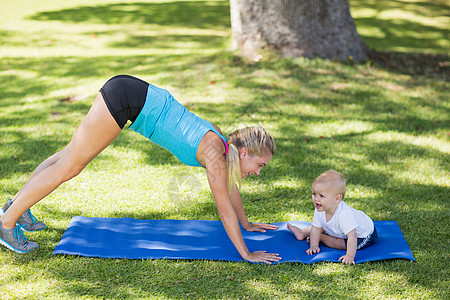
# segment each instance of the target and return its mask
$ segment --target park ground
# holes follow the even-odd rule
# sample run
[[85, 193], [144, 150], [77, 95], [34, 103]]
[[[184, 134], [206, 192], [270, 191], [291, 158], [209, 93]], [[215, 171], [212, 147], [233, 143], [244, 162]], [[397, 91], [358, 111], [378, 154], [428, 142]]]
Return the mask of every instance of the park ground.
[[[167, 89], [192, 112], [219, 125], [227, 135], [235, 128], [260, 124], [270, 131], [277, 143], [277, 153], [261, 175], [244, 181], [242, 188], [243, 203], [250, 221], [270, 223], [297, 220], [312, 221], [311, 183], [316, 176], [330, 168], [342, 171], [348, 182], [346, 202], [377, 220], [397, 220], [417, 262], [402, 260], [377, 261], [350, 266], [337, 263], [259, 265], [255, 264], [192, 260], [121, 260], [51, 255], [73, 216], [149, 219], [219, 219], [203, 169], [184, 166], [167, 152], [129, 130], [124, 130], [118, 138], [76, 178], [66, 183], [33, 208], [33, 213], [49, 227], [39, 233], [27, 233], [28, 238], [41, 246], [34, 254], [21, 255], [0, 248], [0, 298], [5, 299], [294, 299], [449, 299], [449, 173], [450, 132], [449, 121], [449, 4], [445, 0], [403, 1], [349, 1], [359, 34], [374, 51], [369, 60], [363, 63], [265, 57], [259, 62], [245, 62], [229, 50], [230, 38], [229, 1], [161, 1], [119, 0], [13, 1], [0, 0], [0, 200], [6, 201], [17, 192], [40, 162], [66, 145], [104, 82], [115, 74], [132, 74]], [[186, 174], [198, 179], [197, 189], [180, 191], [180, 202], [168, 192], [168, 183]]]

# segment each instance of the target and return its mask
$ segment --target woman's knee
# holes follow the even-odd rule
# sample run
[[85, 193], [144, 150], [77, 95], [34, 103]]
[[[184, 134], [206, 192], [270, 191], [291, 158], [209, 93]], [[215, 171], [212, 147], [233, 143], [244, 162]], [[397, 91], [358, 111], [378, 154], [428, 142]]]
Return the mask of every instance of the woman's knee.
[[70, 148], [70, 143], [68, 146], [59, 152], [58, 158], [54, 165], [55, 167], [54, 171], [58, 176], [61, 182], [67, 181], [80, 174], [83, 169], [85, 168], [88, 163], [76, 155], [74, 155]]
[[60, 178], [62, 182], [65, 182], [75, 177], [80, 174], [83, 169], [85, 168], [86, 164], [68, 163], [67, 163], [61, 166]]

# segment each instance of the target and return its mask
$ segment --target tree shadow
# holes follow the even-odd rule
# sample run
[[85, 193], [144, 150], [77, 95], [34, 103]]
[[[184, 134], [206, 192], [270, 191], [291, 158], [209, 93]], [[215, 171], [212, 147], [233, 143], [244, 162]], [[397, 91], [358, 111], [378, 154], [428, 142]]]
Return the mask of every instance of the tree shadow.
[[[294, 177], [304, 176], [305, 171], [297, 172], [293, 164], [297, 164], [306, 170], [316, 170], [328, 165], [314, 162], [306, 164], [302, 161], [311, 154], [317, 157], [316, 161], [325, 160], [331, 155], [326, 151], [334, 142], [347, 145], [376, 131], [395, 131], [409, 134], [428, 133], [446, 129], [448, 124], [445, 119], [437, 120], [422, 117], [416, 113], [413, 106], [396, 102], [384, 96], [382, 90], [360, 90], [351, 87], [329, 93], [323, 97], [312, 98], [298, 95], [299, 87], [307, 87], [333, 90], [328, 82], [324, 82], [319, 71], [290, 62], [282, 66], [278, 63], [261, 63], [263, 64], [231, 67], [231, 70], [223, 71], [238, 79], [230, 79], [236, 88], [246, 90], [248, 96], [232, 105], [225, 103], [195, 102], [194, 112], [224, 128], [233, 128], [236, 120], [250, 124], [276, 123], [280, 155], [273, 158], [277, 165]], [[95, 58], [66, 58], [30, 60], [17, 59], [17, 63], [23, 66], [28, 65], [31, 70], [38, 70], [37, 78], [44, 76], [74, 78], [83, 75], [88, 78], [97, 78], [105, 73], [114, 74], [126, 69], [123, 65], [114, 64], [119, 59], [113, 57], [101, 61]], [[92, 93], [89, 100], [72, 103], [64, 103], [52, 97], [45, 101], [46, 105], [38, 109], [27, 109], [17, 113], [0, 116], [1, 123], [7, 125], [17, 124], [28, 125], [44, 123], [55, 126], [62, 124], [74, 128], [88, 109], [96, 93]], [[178, 55], [162, 55], [158, 57], [133, 56], [128, 58], [127, 67], [139, 66], [142, 74], [153, 74], [167, 69], [181, 77], [176, 80], [183, 84], [195, 85], [196, 78], [188, 78], [189, 74], [183, 75], [183, 70], [194, 68], [199, 65], [224, 64], [223, 57], [211, 56], [192, 56], [181, 63]], [[18, 131], [11, 131], [7, 134], [12, 136], [14, 141], [1, 143], [6, 148], [13, 144], [20, 149], [15, 155], [25, 161], [19, 168], [25, 170], [43, 160], [67, 143], [70, 133], [66, 136], [42, 136], [31, 138], [25, 133]], [[335, 110], [344, 112], [343, 120], [369, 122], [373, 128], [369, 131], [365, 130], [361, 133], [341, 134], [325, 132], [326, 138], [313, 137], [304, 129], [304, 125], [327, 122], [328, 116], [320, 117], [303, 114], [296, 109], [295, 105], [307, 105], [330, 111]], [[0, 103], [5, 109], [15, 105], [14, 99], [24, 99], [29, 94], [48, 93], [50, 89], [57, 89], [64, 86], [65, 81], [51, 87], [35, 80], [24, 81], [16, 76], [5, 76], [5, 81], [0, 82], [0, 87], [5, 89], [6, 100]], [[168, 152], [142, 138], [137, 140], [132, 133], [122, 133], [111, 147], [127, 147], [146, 154], [146, 162], [150, 165], [169, 164], [178, 164], [177, 160]], [[448, 164], [439, 152], [411, 145], [401, 148], [397, 141], [381, 147], [380, 152], [364, 153], [371, 161], [377, 162], [378, 157], [389, 157], [415, 148], [413, 155], [426, 156]], [[279, 86], [275, 83], [259, 83], [252, 75], [258, 69], [271, 70], [287, 79], [294, 80], [300, 85], [289, 88]], [[373, 83], [373, 76], [352, 79], [351, 65], [341, 70], [333, 70], [331, 77], [344, 81], [351, 80], [361, 85]], [[80, 116], [79, 120], [51, 120], [54, 112], [64, 115], [72, 111]], [[440, 102], [429, 102], [425, 105], [435, 111], [446, 110]], [[5, 164], [13, 165], [18, 159], [12, 157], [3, 159]], [[14, 172], [3, 169], [2, 176], [7, 176]], [[359, 166], [358, 161], [348, 161], [347, 164]], [[349, 114], [347, 106], [359, 113]], [[224, 63], [234, 65], [232, 58]], [[15, 90], [13, 86], [21, 86], [22, 90]], [[379, 144], [373, 144], [373, 150], [378, 149]], [[387, 152], [393, 148], [399, 148], [391, 153]], [[10, 63], [14, 64], [14, 59], [10, 59]], [[362, 148], [368, 151], [372, 148]], [[365, 110], [371, 114], [364, 114]]]
[[[338, 169], [346, 175], [350, 186], [363, 186], [377, 195], [348, 197], [349, 205], [355, 204], [377, 220], [393, 219], [398, 221], [414, 253], [421, 251], [425, 261], [435, 261], [441, 254], [428, 250], [430, 245], [447, 250], [445, 236], [448, 232], [448, 187], [431, 183], [410, 182], [394, 175], [398, 171], [410, 168], [403, 161], [425, 158], [442, 167], [441, 174], [449, 169], [448, 157], [438, 149], [409, 144], [405, 141], [366, 142], [372, 133], [389, 131], [411, 135], [431, 135], [448, 130], [447, 107], [442, 101], [410, 97], [403, 104], [381, 89], [367, 89], [379, 80], [374, 74], [357, 74], [361, 65], [300, 63], [294, 60], [246, 64], [231, 54], [208, 55], [191, 55], [115, 56], [93, 57], [9, 58], [3, 62], [4, 70], [15, 69], [37, 74], [31, 79], [17, 74], [0, 75], [1, 107], [0, 124], [8, 130], [0, 131], [0, 179], [28, 173], [43, 160], [65, 145], [91, 104], [97, 91], [87, 91], [89, 98], [75, 102], [65, 102], [53, 92], [94, 81], [98, 83], [98, 89], [113, 74], [129, 73], [146, 79], [160, 73], [158, 85], [162, 87], [166, 84], [183, 91], [199, 85], [205, 92], [215, 76], [222, 75], [224, 88], [216, 88], [228, 98], [227, 90], [239, 90], [239, 99], [231, 97], [227, 102], [197, 101], [188, 105], [192, 111], [230, 131], [236, 124], [263, 125], [271, 128], [278, 147], [276, 155], [260, 177], [247, 179], [241, 192], [248, 218], [270, 222], [279, 216], [293, 212], [311, 216], [313, 212], [310, 202], [310, 185], [316, 176], [330, 168]], [[50, 255], [65, 229], [56, 225], [48, 229], [40, 251], [36, 256], [16, 257], [9, 253], [4, 256], [18, 264], [44, 261], [47, 272], [60, 280], [58, 286], [48, 288], [48, 293], [64, 291], [69, 297], [133, 298], [137, 295], [176, 298], [236, 298], [251, 294], [254, 298], [273, 298], [274, 289], [283, 297], [348, 297], [348, 288], [358, 294], [357, 285], [343, 288], [334, 271], [328, 274], [320, 273], [321, 264], [306, 266], [299, 264], [279, 265], [275, 267], [244, 264], [195, 261], [150, 261], [110, 260]], [[44, 12], [32, 16], [31, 20], [115, 24], [125, 23], [204, 28], [229, 28], [228, 1], [207, 2], [180, 2], [153, 4], [118, 4]], [[400, 74], [411, 74], [417, 81], [404, 88], [420, 87], [425, 75], [445, 83], [448, 77], [448, 65], [438, 63], [448, 61], [448, 57], [439, 55], [375, 52], [373, 61], [380, 68]], [[127, 148], [143, 155], [145, 164], [152, 166], [167, 166], [182, 165], [169, 152], [130, 132], [123, 132], [110, 147]], [[430, 270], [422, 265], [407, 268], [403, 262], [392, 261], [368, 264], [352, 270], [352, 278], [374, 272], [402, 273], [410, 280], [410, 286], [418, 286], [434, 292], [436, 280], [426, 279]], [[176, 35], [150, 38], [130, 33], [125, 40], [110, 45], [118, 48], [156, 45], [163, 49], [165, 43], [192, 42], [201, 47], [211, 47], [222, 41], [218, 36]], [[348, 133], [325, 130], [322, 137], [308, 131], [307, 126], [326, 123], [331, 120], [344, 123], [357, 121], [371, 124], [370, 128]], [[177, 213], [188, 219], [219, 219], [211, 195], [209, 201], [194, 207], [179, 207]], [[131, 212], [114, 210], [104, 213], [106, 217], [129, 217], [139, 219], [166, 219], [174, 215], [169, 211], [158, 212], [150, 210]], [[84, 213], [80, 208], [69, 212], [43, 202], [39, 209], [50, 219], [67, 221], [74, 215]], [[436, 113], [441, 113], [441, 117], [427, 117], [414, 110], [420, 105]], [[262, 277], [269, 290], [253, 288], [248, 283]], [[289, 293], [299, 281], [307, 281], [309, 289], [299, 289], [297, 294]], [[27, 97], [41, 97], [41, 106], [28, 106]], [[205, 295], [205, 289], [212, 281], [222, 288]], [[263, 82], [259, 76], [265, 69], [276, 75]], [[294, 181], [296, 186], [275, 185], [280, 178]], [[116, 158], [103, 154], [96, 159], [117, 163]], [[307, 112], [297, 107], [312, 107], [325, 114]], [[432, 267], [433, 272], [445, 272], [446, 264]], [[14, 36], [8, 32], [0, 41], [10, 42]], [[2, 283], [16, 282], [17, 277], [1, 278]], [[357, 83], [353, 86], [334, 87], [335, 83]], [[10, 187], [2, 187], [2, 193], [15, 194]], [[205, 66], [214, 66], [212, 73], [204, 72]], [[372, 169], [370, 165], [389, 165], [381, 169]], [[51, 135], [45, 135], [45, 126], [51, 127]], [[414, 44], [418, 48], [424, 40], [418, 39]], [[31, 281], [31, 274], [20, 274]], [[404, 22], [399, 29], [412, 25]], [[127, 176], [123, 173], [113, 176]]]
[[216, 48], [224, 44], [229, 39], [221, 36], [206, 35], [202, 36], [196, 35], [187, 35], [183, 34], [177, 35], [164, 34], [163, 36], [139, 35], [130, 34], [125, 40], [111, 43], [109, 46], [116, 48], [133, 48], [137, 47], [146, 48], [169, 49], [177, 48], [181, 49], [186, 48], [186, 44], [190, 48], [204, 48], [202, 49]]
[[[350, 0], [351, 9], [371, 11], [370, 17], [355, 17], [355, 23], [359, 26], [376, 30], [372, 37], [368, 34], [363, 37], [366, 42], [371, 46], [377, 45], [375, 50], [388, 49], [394, 47], [401, 47], [420, 50], [415, 52], [422, 52], [423, 48], [440, 50], [443, 48], [436, 42], [439, 40], [446, 40], [448, 36], [448, 31], [442, 23], [440, 26], [424, 22], [421, 17], [432, 18], [446, 16], [450, 10], [450, 6], [444, 1], [423, 1], [411, 3], [407, 3], [403, 1], [372, 1]], [[423, 32], [428, 34], [424, 35], [417, 35], [418, 32]], [[390, 17], [382, 17], [383, 13], [387, 13]], [[397, 18], [392, 17], [394, 14]]]
[[[450, 59], [444, 45], [448, 40], [448, 28], [440, 24], [425, 22], [422, 17], [430, 18], [443, 17], [448, 15], [450, 7], [445, 1], [422, 1], [411, 3], [403, 1], [370, 1], [350, 0], [351, 8], [364, 11], [371, 11], [372, 17], [354, 17], [357, 27], [368, 29], [370, 33], [362, 34], [363, 40], [373, 49], [369, 54], [369, 60], [377, 66], [393, 72], [415, 76], [422, 75], [448, 80], [450, 73]], [[385, 13], [398, 15], [398, 18], [384, 18], [380, 16]], [[406, 52], [383, 49], [404, 48]], [[437, 54], [425, 53], [431, 51]]]
[[414, 76], [426, 76], [440, 78], [447, 81], [450, 76], [450, 59], [448, 55], [440, 54], [413, 53], [397, 52], [389, 52], [377, 51], [373, 50], [369, 55], [369, 59], [377, 66], [392, 72]]
[[83, 6], [55, 11], [41, 12], [29, 17], [29, 19], [39, 21], [57, 21], [79, 23], [108, 24], [106, 25], [119, 24], [153, 24], [168, 27], [209, 28], [230, 28], [229, 11], [229, 5], [228, 1], [216, 1], [212, 2], [196, 1], [172, 1], [168, 3], [126, 3], [110, 4], [91, 6]]
[[[63, 289], [67, 297], [96, 297], [129, 299], [153, 297], [157, 297], [174, 299], [201, 298], [217, 299], [225, 296], [229, 298], [239, 298], [243, 295], [250, 295], [256, 299], [272, 299], [275, 290], [279, 298], [313, 296], [345, 297], [349, 288], [357, 292], [357, 288], [347, 287], [343, 289], [331, 280], [334, 274], [316, 274], [308, 271], [308, 267], [291, 264], [272, 266], [253, 265], [246, 263], [237, 263], [221, 262], [164, 260], [156, 262], [148, 260], [128, 260], [85, 258], [73, 258], [66, 256], [60, 256], [46, 267], [49, 273], [53, 274], [65, 282], [62, 286], [50, 288], [50, 291]], [[308, 292], [287, 288], [299, 282], [309, 280], [309, 286], [317, 287]], [[272, 286], [271, 290], [259, 289], [255, 286], [249, 285], [249, 281], [260, 281], [267, 285]], [[63, 261], [77, 260], [77, 268], [66, 269], [62, 273]], [[319, 287], [324, 280], [328, 280], [329, 292], [321, 291]], [[209, 285], [214, 282], [217, 289], [205, 290], [205, 285]], [[287, 281], [288, 274], [302, 275], [301, 277], [291, 278]], [[117, 270], [126, 270], [126, 273], [119, 274]]]

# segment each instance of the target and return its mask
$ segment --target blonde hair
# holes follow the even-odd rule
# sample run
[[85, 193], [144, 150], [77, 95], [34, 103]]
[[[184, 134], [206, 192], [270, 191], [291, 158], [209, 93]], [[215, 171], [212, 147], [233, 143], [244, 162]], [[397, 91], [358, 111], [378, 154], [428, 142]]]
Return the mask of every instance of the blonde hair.
[[276, 150], [276, 146], [272, 137], [264, 128], [257, 126], [252, 126], [236, 130], [230, 134], [228, 141], [229, 147], [228, 153], [226, 157], [227, 169], [227, 182], [230, 195], [233, 187], [236, 183], [236, 178], [240, 189], [242, 182], [242, 177], [239, 158], [239, 150], [244, 147], [246, 147], [250, 156], [261, 155], [269, 152], [273, 155]]
[[335, 189], [336, 189], [337, 193], [342, 195], [342, 199], [344, 199], [346, 190], [346, 183], [344, 178], [342, 174], [335, 170], [331, 169], [321, 174], [317, 177], [313, 183], [313, 184], [321, 182], [332, 184]]

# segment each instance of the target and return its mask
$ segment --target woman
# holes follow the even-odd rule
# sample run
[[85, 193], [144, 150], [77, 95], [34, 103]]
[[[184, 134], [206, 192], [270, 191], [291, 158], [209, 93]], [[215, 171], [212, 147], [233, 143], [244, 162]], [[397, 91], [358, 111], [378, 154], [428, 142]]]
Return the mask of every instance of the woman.
[[261, 168], [269, 163], [276, 148], [272, 137], [262, 127], [250, 127], [232, 132], [228, 142], [222, 135], [218, 127], [188, 111], [166, 91], [141, 80], [127, 75], [119, 75], [108, 80], [98, 94], [91, 108], [67, 146], [47, 159], [39, 165], [22, 188], [13, 199], [8, 200], [2, 210], [3, 214], [0, 220], [0, 243], [12, 250], [23, 254], [39, 247], [36, 242], [28, 242], [21, 230], [32, 231], [43, 229], [45, 225], [34, 218], [29, 209], [64, 182], [78, 175], [93, 158], [114, 141], [129, 119], [132, 123], [129, 128], [143, 135], [171, 152], [182, 162], [188, 165], [206, 167], [208, 181], [226, 232], [243, 259], [254, 262], [270, 263], [281, 259], [278, 255], [263, 251], [249, 252], [240, 233], [239, 221], [245, 230], [265, 232], [266, 229], [273, 230], [276, 226], [268, 224], [252, 224], [247, 221], [236, 181], [241, 185], [242, 179], [250, 175], [259, 175]]

